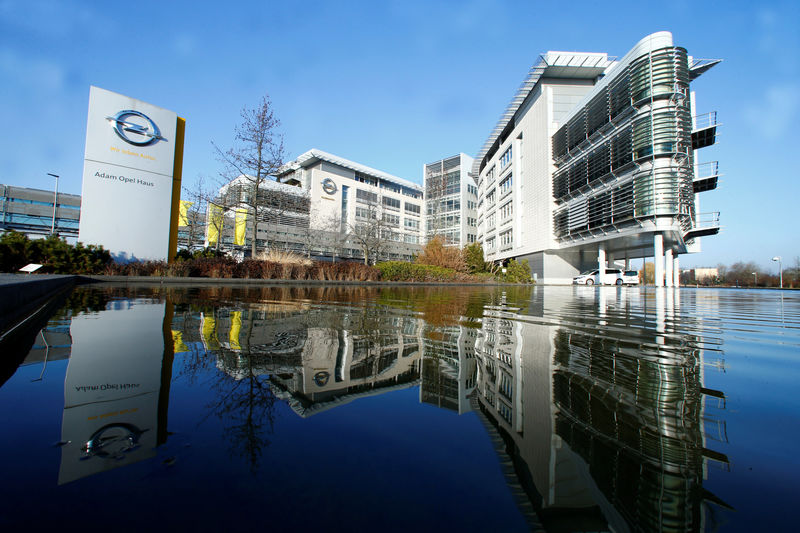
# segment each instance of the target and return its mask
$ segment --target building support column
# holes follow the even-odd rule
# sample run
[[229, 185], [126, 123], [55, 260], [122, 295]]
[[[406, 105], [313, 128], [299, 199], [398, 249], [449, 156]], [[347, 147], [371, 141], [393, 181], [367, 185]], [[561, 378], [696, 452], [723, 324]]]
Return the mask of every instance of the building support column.
[[660, 233], [654, 233], [654, 287], [664, 287], [664, 260], [663, 239], [663, 235]]
[[606, 255], [605, 246], [602, 242], [599, 246], [597, 259], [598, 261], [598, 284], [602, 286], [603, 282], [606, 268]]
[[679, 261], [679, 257], [676, 253], [673, 260], [673, 287], [680, 287], [680, 272]]
[[631, 269], [631, 262], [630, 258], [626, 256], [625, 261], [625, 270], [627, 271]]
[[673, 250], [668, 248], [665, 252], [665, 259], [664, 257], [665, 265], [665, 287], [673, 287]]

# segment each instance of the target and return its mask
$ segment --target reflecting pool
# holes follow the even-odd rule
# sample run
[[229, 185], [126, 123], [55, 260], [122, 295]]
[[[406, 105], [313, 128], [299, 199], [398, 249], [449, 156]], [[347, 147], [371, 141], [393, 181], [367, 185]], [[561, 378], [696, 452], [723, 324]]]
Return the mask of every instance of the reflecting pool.
[[47, 322], [15, 347], [0, 346], [0, 458], [0, 526], [5, 531], [81, 528], [210, 530], [438, 531], [712, 531], [795, 530], [792, 512], [798, 499], [800, 423], [800, 293], [785, 291], [587, 287], [273, 287], [239, 288], [92, 285], [75, 289]]

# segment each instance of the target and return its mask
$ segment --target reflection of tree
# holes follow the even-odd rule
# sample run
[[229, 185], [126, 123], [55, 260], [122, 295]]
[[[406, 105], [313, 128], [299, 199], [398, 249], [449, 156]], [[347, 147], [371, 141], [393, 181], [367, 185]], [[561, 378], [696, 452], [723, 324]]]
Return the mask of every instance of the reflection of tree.
[[230, 443], [230, 454], [236, 456], [240, 456], [246, 459], [253, 474], [258, 470], [261, 455], [270, 442], [268, 436], [273, 432], [275, 417], [275, 397], [270, 388], [268, 375], [259, 375], [251, 357], [245, 357], [245, 376], [237, 379], [223, 372], [217, 374], [218, 379], [211, 387], [216, 393], [216, 398], [208, 406], [215, 416], [222, 421], [225, 433]]
[[[229, 342], [226, 346], [217, 329], [202, 333], [214, 338], [204, 339], [204, 343], [193, 342], [189, 351], [184, 354], [182, 375], [192, 383], [200, 375], [210, 375], [213, 381], [208, 385], [215, 394], [213, 401], [208, 404], [208, 416], [215, 416], [222, 422], [224, 434], [229, 443], [231, 455], [244, 457], [253, 473], [257, 472], [263, 451], [270, 443], [269, 435], [274, 431], [276, 397], [272, 391], [270, 381], [272, 372], [296, 356], [304, 341], [304, 325], [298, 322], [299, 308], [291, 304], [264, 303], [248, 305], [246, 309], [234, 311], [212, 307], [203, 307], [206, 320], [213, 320], [216, 329], [222, 321], [232, 321], [234, 316], [241, 319], [245, 327], [234, 337], [228, 328]], [[188, 339], [200, 329], [200, 320], [189, 313], [182, 320], [184, 338]]]

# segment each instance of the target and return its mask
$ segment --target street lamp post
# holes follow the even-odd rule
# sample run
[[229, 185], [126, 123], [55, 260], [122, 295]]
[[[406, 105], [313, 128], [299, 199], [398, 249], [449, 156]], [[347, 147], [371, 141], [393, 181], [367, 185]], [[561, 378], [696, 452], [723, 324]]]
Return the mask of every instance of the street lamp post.
[[58, 187], [58, 183], [59, 175], [51, 173], [46, 174], [55, 178], [54, 201], [52, 220], [51, 231], [51, 235], [55, 233], [55, 227], [56, 211], [57, 203]]
[[754, 276], [754, 286], [757, 286], [757, 272], [752, 272], [752, 273]]
[[781, 256], [776, 256], [772, 258], [772, 261], [777, 261], [779, 264], [780, 288], [782, 289], [783, 288], [782, 279], [782, 260]]

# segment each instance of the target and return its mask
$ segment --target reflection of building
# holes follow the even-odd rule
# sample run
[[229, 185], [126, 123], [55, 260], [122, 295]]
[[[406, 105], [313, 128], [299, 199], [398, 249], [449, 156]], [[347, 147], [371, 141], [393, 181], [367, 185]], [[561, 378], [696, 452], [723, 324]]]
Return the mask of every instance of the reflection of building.
[[116, 302], [115, 308], [72, 318], [70, 328], [72, 346], [64, 387], [64, 405], [61, 440], [61, 462], [59, 484], [67, 483], [83, 477], [137, 462], [155, 455], [155, 447], [166, 440], [166, 423], [168, 394], [172, 362], [172, 347], [160, 333], [166, 321], [171, 321], [171, 304], [146, 301], [129, 300]]
[[476, 328], [460, 326], [442, 326], [434, 329], [429, 327], [423, 337], [423, 346], [422, 371], [420, 389], [420, 401], [455, 411], [462, 414], [471, 410], [469, 396], [475, 388], [476, 371], [475, 352]]
[[55, 220], [53, 206], [56, 195], [53, 191], [49, 191], [4, 185], [0, 185], [0, 231], [8, 231], [12, 230], [31, 235], [49, 235], [55, 222], [55, 234], [66, 237], [77, 237], [80, 214], [81, 199], [80, 195], [57, 193], [57, 200], [58, 207], [55, 213]]
[[306, 417], [357, 398], [415, 385], [419, 382], [421, 319], [409, 314], [372, 310], [343, 316], [339, 308], [310, 308], [306, 305], [276, 303], [234, 310], [222, 308], [196, 317], [183, 317], [172, 325], [180, 329], [172, 334], [180, 337], [183, 348], [176, 351], [189, 351], [188, 345], [194, 342], [202, 343], [204, 349], [217, 354], [217, 368], [237, 379], [259, 375], [268, 375], [277, 395], [286, 400], [300, 416]]
[[472, 158], [464, 154], [460, 154], [424, 166], [423, 173], [425, 192], [426, 226], [426, 242], [436, 235], [441, 236], [446, 244], [462, 247], [476, 241], [477, 223], [477, 188], [474, 181], [469, 175], [473, 162]]
[[[519, 322], [512, 313], [499, 311], [485, 320], [477, 351], [479, 370], [476, 400], [491, 432], [502, 440], [498, 451], [509, 456], [513, 467], [508, 480], [524, 496], [521, 508], [530, 508], [545, 530], [585, 528], [620, 531], [647, 530], [699, 531], [704, 528], [706, 498], [714, 498], [702, 489], [708, 460], [726, 461], [725, 456], [709, 449], [707, 439], [725, 433], [717, 429], [723, 424], [706, 409], [706, 396], [715, 400], [723, 394], [702, 388], [703, 356], [696, 340], [676, 338], [665, 326], [672, 318], [668, 302], [618, 300], [612, 297], [595, 301], [572, 299], [570, 313], [583, 318], [573, 326]], [[627, 334], [603, 330], [614, 312], [614, 330], [623, 326]], [[644, 306], [645, 313], [633, 312], [630, 306]], [[656, 321], [655, 331], [647, 322]]]
[[473, 170], [479, 189], [478, 241], [482, 242], [487, 260], [528, 259], [534, 274], [548, 282], [565, 283], [581, 270], [610, 267], [632, 258], [655, 257], [656, 285], [671, 285], [678, 279], [678, 254], [699, 251], [699, 237], [719, 232], [718, 213], [698, 214], [696, 194], [717, 188], [717, 162], [698, 165], [695, 151], [715, 143], [716, 113], [698, 116], [689, 84], [719, 61], [694, 60], [683, 48], [674, 46], [670, 32], [657, 32], [642, 39], [618, 62], [601, 53], [548, 52], [535, 64], [476, 158]]

